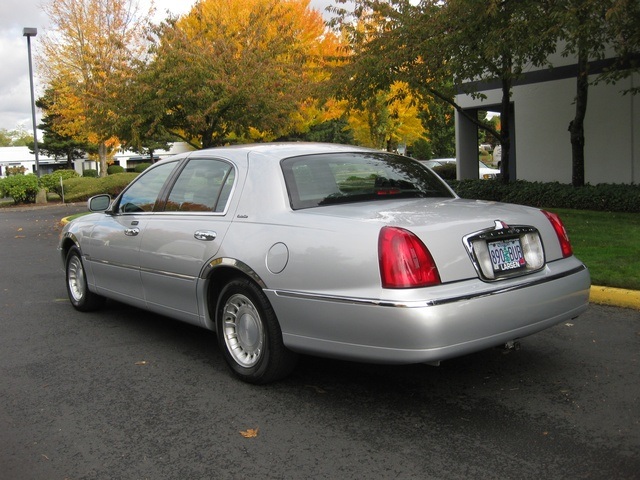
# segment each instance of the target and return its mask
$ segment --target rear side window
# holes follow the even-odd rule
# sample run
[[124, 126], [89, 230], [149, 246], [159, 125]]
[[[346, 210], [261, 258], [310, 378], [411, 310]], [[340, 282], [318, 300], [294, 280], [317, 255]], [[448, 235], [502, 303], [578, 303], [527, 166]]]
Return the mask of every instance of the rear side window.
[[165, 211], [202, 212], [224, 212], [235, 180], [235, 171], [230, 163], [216, 159], [191, 159], [181, 172], [172, 188], [165, 206]]
[[354, 152], [303, 156], [285, 159], [281, 163], [290, 200], [293, 210], [336, 204], [404, 198], [453, 197], [450, 191], [435, 174], [419, 163], [409, 158], [386, 153]]

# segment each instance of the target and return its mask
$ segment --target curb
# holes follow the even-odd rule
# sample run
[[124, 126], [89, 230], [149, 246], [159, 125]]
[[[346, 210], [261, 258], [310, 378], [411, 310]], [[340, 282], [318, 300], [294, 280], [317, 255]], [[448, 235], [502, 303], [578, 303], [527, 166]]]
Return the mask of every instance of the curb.
[[591, 286], [590, 291], [590, 302], [596, 304], [614, 306], [633, 309], [640, 310], [640, 291], [627, 290], [623, 289], [598, 286]]

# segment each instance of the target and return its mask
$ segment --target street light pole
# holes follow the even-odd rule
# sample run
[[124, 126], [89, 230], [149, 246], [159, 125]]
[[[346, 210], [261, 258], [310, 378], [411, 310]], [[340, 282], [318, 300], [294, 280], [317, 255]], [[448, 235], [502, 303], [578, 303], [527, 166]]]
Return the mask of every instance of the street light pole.
[[31, 101], [33, 131], [34, 143], [34, 150], [36, 170], [36, 175], [40, 178], [39, 157], [36, 122], [35, 99], [32, 63], [31, 48], [31, 37], [35, 37], [37, 34], [37, 28], [31, 28], [27, 27], [23, 29], [23, 34], [27, 39], [30, 81]]

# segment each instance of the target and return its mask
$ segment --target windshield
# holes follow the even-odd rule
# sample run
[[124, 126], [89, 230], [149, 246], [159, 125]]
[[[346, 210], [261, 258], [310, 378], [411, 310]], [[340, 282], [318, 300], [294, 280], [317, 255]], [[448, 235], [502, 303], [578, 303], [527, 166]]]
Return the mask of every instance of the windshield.
[[453, 197], [452, 193], [435, 174], [418, 162], [406, 157], [380, 152], [351, 152], [302, 156], [289, 158], [282, 161], [282, 166], [291, 204], [293, 210], [335, 204], [382, 200], [401, 198]]

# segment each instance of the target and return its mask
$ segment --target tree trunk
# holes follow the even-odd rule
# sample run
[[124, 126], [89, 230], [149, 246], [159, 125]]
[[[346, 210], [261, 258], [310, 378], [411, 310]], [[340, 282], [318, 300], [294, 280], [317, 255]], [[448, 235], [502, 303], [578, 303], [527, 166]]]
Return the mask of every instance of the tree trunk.
[[101, 142], [98, 149], [98, 152], [100, 164], [100, 176], [102, 177], [106, 177], [107, 175], [107, 148], [105, 143]]
[[501, 124], [500, 139], [502, 150], [501, 164], [500, 166], [502, 183], [507, 184], [510, 182], [510, 155], [511, 145], [510, 122], [511, 111], [510, 110], [510, 97], [512, 81], [505, 76], [502, 80], [502, 94], [501, 111], [500, 126]]
[[576, 109], [574, 118], [569, 125], [570, 138], [572, 147], [572, 185], [575, 187], [583, 186], [585, 182], [585, 175], [584, 171], [585, 157], [584, 149], [585, 145], [584, 128], [584, 121], [586, 114], [588, 95], [588, 59], [584, 49], [581, 44], [578, 54], [577, 90], [575, 100]]

